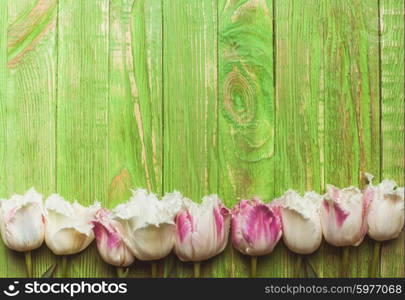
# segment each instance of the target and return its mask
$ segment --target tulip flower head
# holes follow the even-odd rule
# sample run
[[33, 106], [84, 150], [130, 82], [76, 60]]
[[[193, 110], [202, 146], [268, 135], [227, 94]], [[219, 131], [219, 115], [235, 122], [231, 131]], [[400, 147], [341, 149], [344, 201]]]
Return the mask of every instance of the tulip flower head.
[[336, 188], [332, 185], [327, 185], [327, 192], [323, 199], [321, 207], [321, 223], [324, 236], [327, 242], [335, 246], [357, 246], [362, 242], [364, 237], [367, 232], [367, 213], [369, 204], [371, 199], [370, 194], [363, 194], [358, 188], [352, 187], [341, 189]]
[[272, 252], [282, 235], [282, 227], [280, 207], [278, 203], [265, 204], [258, 198], [254, 198], [250, 200], [241, 200], [232, 210], [232, 239], [233, 245], [236, 249], [245, 254], [255, 256], [260, 256]]
[[128, 266], [134, 262], [134, 257], [130, 250], [125, 244], [122, 237], [117, 228], [122, 225], [112, 219], [112, 213], [104, 208], [98, 210], [92, 223], [94, 224], [93, 231], [94, 233], [98, 251], [103, 260], [108, 263], [115, 266], [120, 267], [124, 267]]
[[384, 180], [376, 186], [371, 185], [373, 176], [369, 174], [366, 174], [370, 183], [366, 189], [365, 193], [370, 193], [372, 198], [370, 205], [367, 221], [368, 223], [368, 235], [372, 238], [378, 241], [383, 241], [393, 239], [399, 236], [404, 225], [404, 187], [397, 187], [397, 184], [391, 180]]
[[69, 255], [77, 253], [83, 250], [92, 242], [94, 238], [92, 221], [96, 212], [99, 208], [99, 203], [89, 207], [84, 207], [75, 201], [74, 203], [70, 203], [57, 194], [53, 194], [46, 200], [45, 205], [46, 212], [45, 241], [47, 245], [54, 254], [59, 255]]
[[133, 191], [133, 195], [128, 203], [119, 205], [114, 210], [114, 220], [121, 224], [118, 229], [125, 243], [136, 258], [147, 261], [160, 259], [168, 255], [172, 250], [174, 246], [174, 230], [175, 232], [174, 218], [179, 209], [181, 203], [177, 193], [166, 195], [162, 200], [158, 200], [155, 194], [151, 193], [148, 194], [145, 190], [140, 189]]
[[282, 216], [283, 232], [283, 240], [286, 246], [292, 251], [299, 254], [308, 254], [313, 252], [319, 248], [322, 240], [322, 229], [319, 214], [319, 210], [322, 199], [322, 197], [314, 192], [306, 192], [304, 196], [302, 197], [293, 190], [289, 190], [281, 197], [280, 202], [282, 206], [281, 212]]
[[44, 218], [44, 213], [42, 201], [42, 195], [36, 192], [34, 188], [32, 188], [23, 195], [13, 195], [9, 200], [3, 199], [0, 200], [0, 228], [2, 239], [7, 247], [13, 250], [22, 252], [25, 251], [29, 251], [40, 247], [44, 240], [45, 225]]
[[186, 198], [183, 198], [183, 204], [181, 209], [176, 218], [176, 229], [175, 252], [181, 261], [187, 261], [198, 262], [212, 258], [224, 250], [228, 240], [230, 221], [230, 212], [222, 203], [217, 195], [209, 195], [202, 198], [202, 203], [198, 204]]

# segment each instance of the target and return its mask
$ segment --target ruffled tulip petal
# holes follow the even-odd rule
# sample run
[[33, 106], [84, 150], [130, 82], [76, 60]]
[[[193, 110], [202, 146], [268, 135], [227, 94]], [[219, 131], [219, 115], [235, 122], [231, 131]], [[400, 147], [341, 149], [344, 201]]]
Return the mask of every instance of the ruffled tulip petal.
[[114, 210], [114, 220], [121, 224], [119, 231], [125, 243], [135, 257], [141, 260], [155, 260], [160, 259], [168, 255], [172, 250], [174, 246], [174, 229], [175, 231], [174, 218], [181, 206], [181, 198], [179, 198], [179, 193], [175, 192], [167, 195], [160, 200], [152, 193], [148, 193], [144, 190], [139, 189], [133, 191], [133, 195], [128, 203], [117, 206]]
[[372, 186], [372, 175], [367, 174], [370, 184], [367, 188], [365, 193], [370, 193], [372, 198], [369, 209], [367, 221], [368, 223], [368, 235], [375, 240], [382, 241], [393, 239], [399, 236], [404, 225], [404, 187], [397, 187], [397, 184], [391, 180], [384, 180], [376, 186]]
[[230, 212], [221, 202], [217, 195], [211, 195], [203, 198], [202, 204], [195, 203], [185, 198], [183, 200], [183, 206], [176, 218], [176, 229], [175, 252], [181, 261], [191, 261], [196, 262], [206, 260], [213, 257], [223, 251], [227, 243], [230, 224]]
[[117, 229], [121, 225], [113, 220], [111, 212], [103, 208], [98, 210], [95, 216], [93, 223], [93, 230], [99, 254], [105, 262], [118, 267], [124, 267], [128, 266], [134, 262], [134, 257], [130, 250], [125, 244], [121, 235]]
[[356, 246], [361, 243], [367, 231], [367, 213], [369, 204], [371, 199], [369, 194], [364, 194], [358, 189], [354, 187], [345, 188], [341, 190], [329, 184], [327, 188], [327, 193], [324, 197], [321, 207], [321, 221], [323, 233], [326, 241], [331, 244], [337, 246]]
[[283, 204], [282, 210], [283, 238], [285, 245], [292, 251], [299, 254], [310, 254], [319, 248], [322, 240], [322, 232], [319, 214], [319, 210], [322, 197], [314, 192], [308, 192], [302, 197], [294, 191], [290, 190], [283, 195], [280, 202]]
[[272, 252], [282, 235], [282, 228], [280, 211], [280, 207], [274, 204], [266, 205], [262, 203], [259, 199], [255, 198], [251, 200], [243, 200], [234, 207], [232, 211], [232, 240], [234, 247], [244, 254], [257, 256], [267, 254]]
[[94, 238], [92, 221], [96, 212], [99, 208], [98, 204], [88, 207], [84, 207], [76, 202], [70, 203], [55, 193], [47, 199], [45, 204], [46, 212], [45, 241], [47, 245], [55, 255], [68, 255], [77, 253], [83, 250], [92, 242]]
[[45, 230], [42, 201], [42, 196], [32, 188], [22, 196], [18, 195], [14, 195], [8, 200], [0, 200], [0, 229], [3, 240], [7, 247], [13, 250], [20, 251], [29, 251], [37, 248], [41, 246], [44, 240], [44, 230]]

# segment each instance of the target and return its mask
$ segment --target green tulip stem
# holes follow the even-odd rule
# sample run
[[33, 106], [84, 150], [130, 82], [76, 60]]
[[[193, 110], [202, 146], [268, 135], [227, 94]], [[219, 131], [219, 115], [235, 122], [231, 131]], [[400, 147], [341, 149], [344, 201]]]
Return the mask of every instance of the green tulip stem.
[[25, 254], [25, 259], [27, 275], [28, 278], [32, 278], [33, 276], [33, 271], [32, 260], [32, 256], [31, 251], [26, 251]]
[[61, 270], [61, 276], [62, 278], [66, 278], [68, 276], [67, 272], [68, 258], [66, 255], [64, 256], [62, 256], [61, 268], [62, 272]]
[[116, 271], [118, 279], [119, 278], [125, 278], [125, 272], [123, 267], [116, 267]]
[[294, 273], [294, 277], [298, 278], [299, 276], [300, 278], [301, 272], [303, 270], [301, 270], [303, 263], [303, 261], [304, 259], [302, 255], [298, 255], [297, 258]]
[[152, 263], [151, 261], [151, 277], [153, 278], [157, 278], [157, 264], [154, 260]]
[[194, 278], [198, 278], [200, 277], [201, 263], [202, 262], [194, 262]]
[[257, 276], [257, 256], [251, 256], [251, 278], [256, 278]]
[[350, 251], [350, 247], [348, 246], [346, 246], [342, 248], [342, 266], [341, 277], [343, 278], [348, 277], [349, 259]]
[[371, 264], [370, 269], [370, 277], [372, 278], [376, 278], [377, 276], [377, 270], [379, 266], [380, 263], [379, 258], [380, 258], [381, 242], [376, 241], [374, 245], [373, 251], [373, 255]]

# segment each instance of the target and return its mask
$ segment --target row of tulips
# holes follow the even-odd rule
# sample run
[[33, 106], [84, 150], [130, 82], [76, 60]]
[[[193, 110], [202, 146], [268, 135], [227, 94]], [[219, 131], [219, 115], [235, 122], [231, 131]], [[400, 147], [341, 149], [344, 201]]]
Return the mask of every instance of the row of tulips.
[[[233, 246], [242, 253], [254, 257], [271, 253], [282, 236], [285, 244], [292, 251], [299, 254], [309, 254], [317, 250], [323, 238], [329, 243], [335, 246], [356, 246], [361, 243], [366, 233], [378, 242], [395, 238], [401, 233], [404, 222], [404, 188], [399, 188], [392, 180], [385, 180], [376, 186], [371, 185], [372, 175], [367, 175], [370, 183], [363, 192], [355, 187], [340, 189], [328, 184], [326, 194], [322, 196], [312, 192], [307, 192], [302, 196], [292, 190], [287, 191], [284, 195], [268, 204], [264, 204], [260, 199], [242, 200], [230, 210], [224, 206], [217, 195], [208, 195], [198, 204], [182, 196], [179, 192], [168, 193], [160, 201], [155, 194], [140, 190], [135, 190], [129, 202], [119, 205], [111, 211], [101, 207], [98, 203], [85, 208], [77, 202], [71, 203], [56, 194], [50, 196], [43, 205], [42, 196], [32, 188], [24, 195], [13, 195], [9, 200], [0, 200], [0, 227], [3, 240], [7, 247], [14, 250], [28, 252], [39, 247], [44, 241], [54, 254], [66, 256], [82, 251], [95, 239], [99, 253], [104, 261], [121, 269], [130, 265], [137, 259], [147, 261], [154, 261], [165, 257], [173, 250], [180, 260], [195, 262], [195, 273], [198, 277], [200, 262], [211, 258], [223, 251], [226, 246], [230, 227]], [[28, 265], [28, 274], [32, 274], [32, 266]]]

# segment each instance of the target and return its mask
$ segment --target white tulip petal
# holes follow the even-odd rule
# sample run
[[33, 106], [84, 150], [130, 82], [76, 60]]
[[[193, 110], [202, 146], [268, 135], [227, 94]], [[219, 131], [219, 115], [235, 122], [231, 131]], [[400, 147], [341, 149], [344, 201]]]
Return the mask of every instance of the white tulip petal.
[[33, 187], [22, 196], [20, 195], [14, 195], [8, 200], [4, 199], [0, 200], [0, 229], [3, 240], [8, 248], [18, 251], [29, 251], [40, 247], [44, 240], [44, 227], [45, 229], [43, 214], [42, 195], [36, 192]]
[[174, 246], [174, 218], [178, 211], [181, 205], [181, 201], [180, 194], [177, 192], [167, 195], [160, 201], [155, 194], [140, 189], [133, 191], [133, 195], [128, 203], [118, 205], [114, 210], [114, 219], [121, 224], [120, 229], [120, 233], [126, 245], [132, 252], [135, 257], [141, 260], [154, 260], [162, 258], [168, 255], [172, 250]]
[[370, 183], [366, 190], [373, 194], [372, 195], [367, 221], [368, 221], [368, 235], [372, 238], [378, 241], [383, 241], [393, 239], [399, 236], [404, 225], [404, 187], [397, 187], [397, 184], [391, 180], [384, 180], [376, 186], [372, 186], [372, 175], [366, 174]]
[[350, 187], [342, 189], [339, 189], [331, 185], [327, 185], [327, 193], [324, 197], [321, 207], [321, 223], [324, 236], [326, 241], [331, 244], [337, 246], [358, 246], [362, 241], [367, 231], [367, 213], [370, 200], [370, 194], [363, 194], [357, 187]]
[[85, 249], [94, 239], [94, 235], [92, 230], [93, 226], [92, 221], [96, 212], [100, 207], [98, 203], [88, 207], [84, 207], [75, 201], [74, 203], [70, 203], [60, 196], [56, 194], [53, 194], [47, 199], [45, 204], [46, 212], [46, 222], [45, 239], [47, 246], [51, 249], [54, 254], [63, 255], [75, 254]]
[[200, 261], [208, 259], [222, 252], [227, 244], [231, 219], [229, 210], [224, 207], [217, 195], [210, 195], [204, 197], [200, 205], [184, 197], [182, 208], [176, 218], [176, 231], [175, 252], [181, 261]]
[[282, 212], [283, 234], [283, 241], [290, 250], [296, 253], [303, 254], [308, 254], [313, 252], [320, 247], [322, 239], [322, 232], [319, 214], [320, 205], [322, 200], [322, 197], [314, 192], [306, 192], [304, 196], [302, 197], [293, 190], [288, 190], [283, 196], [280, 201], [283, 207], [281, 211]]

